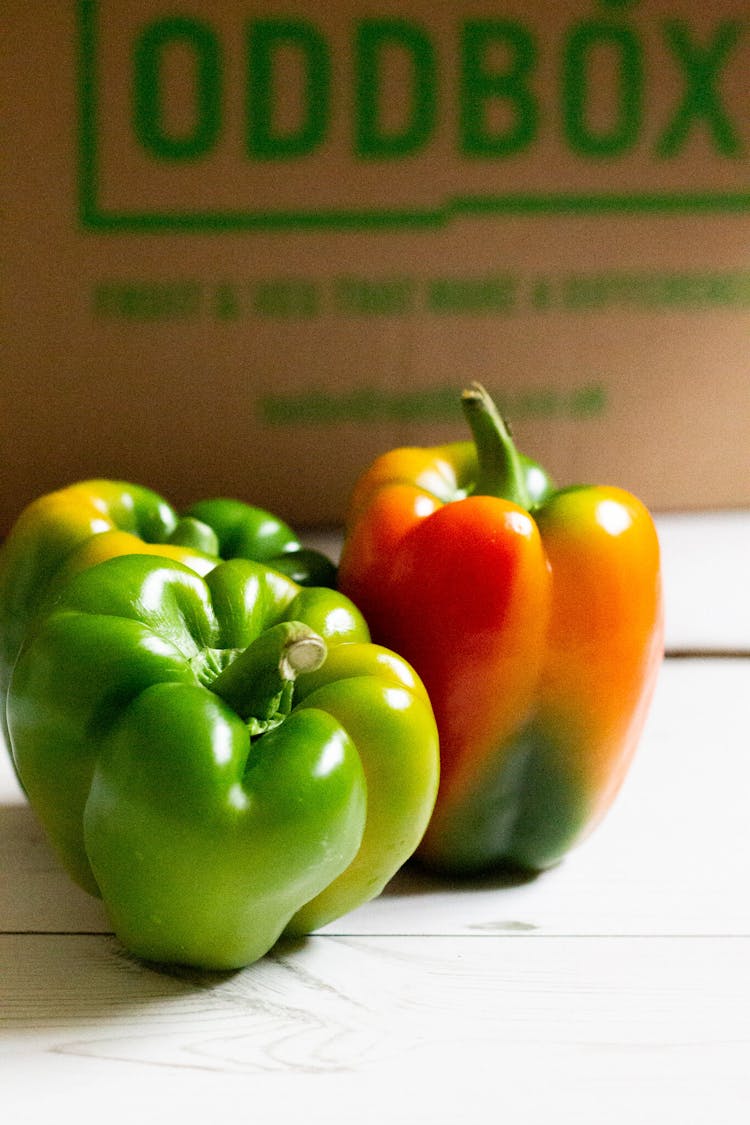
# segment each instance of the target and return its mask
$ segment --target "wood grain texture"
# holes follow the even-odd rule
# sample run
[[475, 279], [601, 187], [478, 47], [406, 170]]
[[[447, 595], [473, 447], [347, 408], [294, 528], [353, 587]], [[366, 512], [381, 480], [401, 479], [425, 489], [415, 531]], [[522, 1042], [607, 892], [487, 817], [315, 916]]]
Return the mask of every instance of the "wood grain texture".
[[[750, 1046], [750, 939], [686, 939], [483, 937], [470, 938], [316, 937], [298, 948], [280, 949], [248, 971], [230, 975], [154, 972], [129, 960], [107, 937], [0, 938], [2, 962], [18, 965], [13, 979], [3, 978], [0, 1053], [6, 1108], [24, 1104], [23, 1082], [34, 1073], [49, 1076], [51, 1086], [33, 1090], [38, 1113], [73, 1107], [85, 1088], [87, 1105], [103, 1099], [108, 1111], [133, 1110], [146, 1090], [154, 1104], [175, 1107], [198, 1121], [201, 1101], [213, 1091], [223, 1104], [246, 1092], [264, 1120], [375, 1121], [414, 1098], [406, 1120], [463, 1120], [458, 1102], [523, 1115], [554, 1111], [557, 1120], [586, 1120], [629, 1121], [638, 1109], [679, 1111], [679, 1120], [691, 1120], [696, 1107], [721, 1113], [703, 1120], [733, 1121], [750, 1092], [747, 1063]], [[56, 1082], [63, 1073], [71, 1084], [62, 1090]]]

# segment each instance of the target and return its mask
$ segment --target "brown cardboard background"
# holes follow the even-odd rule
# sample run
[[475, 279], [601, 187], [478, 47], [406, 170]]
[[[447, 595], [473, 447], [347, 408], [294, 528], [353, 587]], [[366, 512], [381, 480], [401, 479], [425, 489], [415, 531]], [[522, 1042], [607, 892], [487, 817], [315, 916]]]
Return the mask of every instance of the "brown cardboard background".
[[[9, 3], [0, 92], [8, 142], [1, 182], [3, 210], [0, 528], [4, 528], [34, 495], [83, 476], [108, 475], [147, 482], [179, 505], [204, 494], [229, 493], [271, 507], [298, 524], [339, 523], [355, 475], [377, 453], [397, 443], [431, 444], [465, 435], [457, 404], [455, 422], [356, 421], [282, 426], [264, 424], [257, 405], [266, 395], [321, 389], [337, 395], [346, 385], [395, 391], [455, 387], [479, 378], [495, 391], [602, 384], [608, 405], [601, 417], [511, 418], [520, 446], [547, 463], [557, 480], [604, 480], [630, 487], [657, 509], [750, 504], [750, 306], [641, 310], [635, 307], [569, 312], [522, 307], [512, 313], [435, 315], [421, 309], [399, 316], [325, 315], [315, 318], [218, 319], [210, 309], [215, 286], [276, 276], [330, 280], [352, 274], [378, 279], [497, 275], [510, 271], [530, 288], [535, 278], [607, 271], [700, 273], [750, 270], [750, 211], [731, 214], [458, 217], [438, 228], [421, 230], [176, 233], [83, 231], [76, 217], [76, 81], [73, 4]], [[205, 306], [196, 320], [135, 323], [94, 318], [91, 293], [105, 280], [197, 278], [206, 288]], [[404, 200], [415, 190], [428, 196], [456, 171], [439, 152], [398, 175]], [[707, 185], [729, 191], [745, 182], [746, 160], [708, 173]], [[680, 166], [667, 168], [671, 188], [704, 153], [699, 138]], [[634, 184], [644, 172], [632, 161], [611, 183]], [[547, 172], [552, 188], [573, 172], [549, 162]], [[298, 176], [296, 189], [307, 203], [311, 177]], [[552, 6], [559, 20], [568, 19], [574, 4]], [[663, 10], [697, 12], [683, 1]], [[487, 5], [450, 5], [475, 14]], [[406, 5], [390, 3], [381, 10], [403, 11]], [[316, 10], [298, 3], [285, 11]], [[122, 189], [110, 174], [110, 191]]]

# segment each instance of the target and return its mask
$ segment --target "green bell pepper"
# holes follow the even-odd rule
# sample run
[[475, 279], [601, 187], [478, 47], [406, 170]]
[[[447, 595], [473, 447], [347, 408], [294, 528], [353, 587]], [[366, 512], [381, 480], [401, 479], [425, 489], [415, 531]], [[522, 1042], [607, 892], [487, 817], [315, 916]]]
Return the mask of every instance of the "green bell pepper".
[[0, 549], [0, 702], [4, 701], [12, 667], [32, 616], [75, 573], [114, 555], [147, 552], [174, 559], [203, 575], [221, 559], [248, 558], [276, 568], [301, 585], [334, 587], [337, 574], [333, 563], [320, 553], [303, 547], [290, 527], [271, 513], [240, 501], [221, 498], [197, 502], [180, 516], [163, 497], [149, 489], [121, 481], [96, 479], [83, 481], [40, 497], [24, 508]]
[[437, 790], [439, 757], [433, 712], [421, 682], [401, 657], [370, 643], [367, 625], [350, 601], [330, 588], [304, 588], [265, 565], [238, 559], [219, 564], [203, 578], [182, 565], [151, 555], [113, 557], [74, 576], [60, 592], [51, 610], [37, 617], [18, 656], [8, 695], [8, 720], [14, 761], [32, 806], [71, 877], [89, 892], [102, 896], [116, 933], [128, 950], [145, 959], [221, 970], [247, 965], [263, 955], [283, 933], [308, 933], [375, 896], [415, 849], [429, 821]]

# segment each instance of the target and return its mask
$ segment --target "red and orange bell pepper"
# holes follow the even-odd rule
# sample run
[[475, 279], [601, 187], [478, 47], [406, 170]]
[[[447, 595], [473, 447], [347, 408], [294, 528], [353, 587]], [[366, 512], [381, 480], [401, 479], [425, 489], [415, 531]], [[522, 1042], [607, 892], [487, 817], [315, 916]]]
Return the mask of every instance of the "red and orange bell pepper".
[[417, 855], [434, 868], [470, 873], [508, 865], [537, 871], [556, 863], [606, 813], [624, 777], [644, 723], [663, 651], [662, 604], [659, 546], [653, 522], [643, 503], [622, 489], [598, 485], [555, 490], [541, 468], [518, 453], [488, 394], [476, 383], [463, 394], [463, 406], [475, 440], [436, 448], [394, 450], [377, 459], [354, 486], [338, 585], [363, 611], [375, 640], [399, 652], [419, 672], [436, 713], [441, 749], [441, 781], [436, 809]]

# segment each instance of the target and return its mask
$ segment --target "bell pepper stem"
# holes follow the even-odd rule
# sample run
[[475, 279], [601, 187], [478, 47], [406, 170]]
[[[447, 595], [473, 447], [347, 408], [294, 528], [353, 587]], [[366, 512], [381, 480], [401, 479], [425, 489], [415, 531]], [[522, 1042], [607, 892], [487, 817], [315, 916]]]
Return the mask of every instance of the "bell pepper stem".
[[210, 685], [212, 691], [223, 699], [249, 724], [251, 734], [258, 734], [282, 721], [291, 708], [293, 685], [298, 675], [317, 670], [324, 662], [327, 652], [324, 640], [310, 628], [301, 622], [292, 621], [279, 623], [264, 632], [219, 673]]
[[523, 466], [507, 425], [489, 394], [481, 384], [474, 382], [463, 392], [461, 402], [465, 417], [472, 432], [477, 452], [478, 470], [474, 494], [504, 498], [526, 509], [531, 505]]

